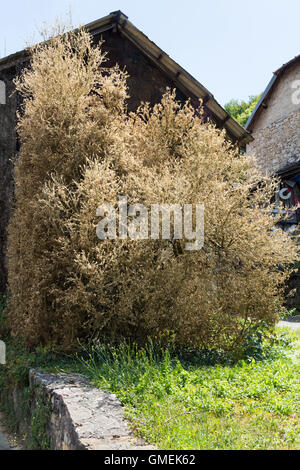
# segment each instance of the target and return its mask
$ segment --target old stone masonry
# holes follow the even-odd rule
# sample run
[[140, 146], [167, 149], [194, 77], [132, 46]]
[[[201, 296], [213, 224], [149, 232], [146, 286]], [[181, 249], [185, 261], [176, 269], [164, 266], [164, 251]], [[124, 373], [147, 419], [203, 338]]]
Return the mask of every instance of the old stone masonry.
[[[32, 428], [38, 413], [43, 413], [43, 421], [45, 425], [43, 440], [51, 450], [142, 450], [155, 449], [155, 447], [147, 445], [142, 439], [135, 438], [124, 415], [124, 409], [116, 396], [106, 391], [93, 387], [86, 378], [78, 374], [51, 374], [44, 371], [31, 369], [29, 373], [30, 395], [30, 401], [26, 408], [30, 410], [29, 414], [24, 412], [23, 400], [24, 394], [23, 386], [12, 384], [6, 395], [8, 403], [18, 421], [18, 433], [24, 437], [24, 448], [32, 448], [32, 443], [28, 437], [32, 433]], [[8, 442], [2, 434], [2, 446], [7, 448]], [[2, 402], [6, 399], [1, 396]]]

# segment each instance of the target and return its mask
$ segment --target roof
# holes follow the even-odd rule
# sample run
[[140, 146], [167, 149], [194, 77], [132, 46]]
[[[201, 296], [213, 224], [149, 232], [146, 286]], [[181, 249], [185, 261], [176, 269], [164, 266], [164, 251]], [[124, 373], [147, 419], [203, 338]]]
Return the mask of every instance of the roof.
[[[160, 69], [171, 78], [177, 88], [186, 94], [197, 99], [202, 99], [206, 106], [211, 112], [218, 126], [225, 129], [230, 137], [237, 141], [241, 146], [253, 140], [251, 134], [242, 127], [238, 122], [233, 119], [215, 99], [213, 95], [198, 81], [172, 59], [143, 33], [130, 22], [125, 14], [120, 11], [116, 11], [100, 19], [86, 25], [85, 28], [93, 35], [99, 34], [110, 29], [116, 28], [122, 36], [127, 38], [130, 41], [139, 49]], [[28, 50], [23, 50], [7, 57], [0, 59], [0, 70], [8, 67], [24, 58], [28, 57]]]
[[274, 89], [275, 86], [282, 76], [289, 68], [298, 63], [300, 63], [300, 54], [292, 59], [288, 62], [284, 64], [278, 69], [274, 72], [272, 77], [256, 106], [253, 111], [245, 126], [246, 130], [250, 129], [251, 125], [252, 125], [257, 114], [261, 107], [266, 103]]

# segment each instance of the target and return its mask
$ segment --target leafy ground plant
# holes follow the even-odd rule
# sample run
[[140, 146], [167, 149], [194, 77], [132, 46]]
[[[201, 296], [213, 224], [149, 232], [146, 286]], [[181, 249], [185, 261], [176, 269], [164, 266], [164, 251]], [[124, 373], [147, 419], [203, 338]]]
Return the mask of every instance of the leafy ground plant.
[[[282, 330], [268, 339], [264, 338], [257, 352], [257, 341], [245, 343], [244, 359], [234, 362], [233, 358], [221, 352], [201, 351], [177, 351], [171, 348], [166, 349], [151, 342], [143, 349], [123, 343], [119, 346], [94, 344], [77, 355], [65, 355], [50, 348], [38, 348], [30, 353], [14, 342], [8, 342], [8, 364], [0, 370], [0, 388], [9, 382], [22, 382], [26, 388], [29, 367], [41, 367], [51, 372], [76, 372], [86, 375], [98, 387], [115, 393], [124, 405], [125, 412], [136, 434], [143, 437], [161, 449], [300, 449], [299, 428], [299, 364], [300, 334], [293, 334]], [[249, 344], [252, 344], [252, 353], [256, 358], [250, 356]]]
[[228, 362], [206, 365], [201, 362], [201, 356], [192, 359], [187, 356], [179, 356], [167, 350], [163, 351], [158, 349], [151, 343], [143, 350], [123, 344], [118, 347], [96, 346], [90, 349], [88, 357], [81, 359], [84, 370], [92, 379], [95, 385], [115, 393], [125, 405], [127, 415], [137, 433], [162, 449], [300, 449], [299, 402], [299, 360], [297, 356], [300, 336], [281, 332], [276, 343], [269, 347], [267, 356], [263, 360], [247, 359], [233, 364]]

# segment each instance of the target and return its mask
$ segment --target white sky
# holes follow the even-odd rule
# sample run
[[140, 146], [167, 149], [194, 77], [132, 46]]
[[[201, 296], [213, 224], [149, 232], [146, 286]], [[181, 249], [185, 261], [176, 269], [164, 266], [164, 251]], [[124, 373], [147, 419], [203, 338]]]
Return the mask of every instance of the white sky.
[[39, 40], [38, 29], [43, 23], [52, 24], [58, 16], [64, 18], [70, 8], [74, 26], [88, 23], [120, 9], [128, 16], [130, 21], [212, 92], [217, 100], [223, 105], [232, 98], [247, 99], [249, 95], [259, 93], [264, 90], [274, 71], [284, 63], [300, 53], [300, 0], [198, 0], [153, 0], [149, 1], [125, 0], [16, 0], [10, 2], [0, 0], [0, 58], [24, 48], [26, 41]]

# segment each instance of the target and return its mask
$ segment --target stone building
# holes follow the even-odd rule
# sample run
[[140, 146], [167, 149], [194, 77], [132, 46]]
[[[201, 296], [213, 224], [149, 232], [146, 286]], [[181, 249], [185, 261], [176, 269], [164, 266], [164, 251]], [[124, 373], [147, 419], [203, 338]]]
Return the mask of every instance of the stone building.
[[[255, 155], [258, 164], [264, 173], [270, 173], [279, 177], [280, 183], [274, 199], [284, 204], [288, 217], [280, 225], [286, 231], [299, 228], [300, 220], [300, 210], [295, 210], [295, 206], [300, 204], [300, 54], [274, 72], [273, 76], [247, 123], [245, 127], [255, 139], [247, 144], [247, 153]], [[289, 289], [295, 289], [294, 297], [287, 297], [287, 305], [299, 307], [300, 303], [300, 269], [290, 278]]]
[[[118, 63], [121, 68], [126, 68], [130, 76], [128, 81], [130, 97], [128, 104], [128, 110], [135, 110], [143, 100], [154, 104], [159, 101], [167, 87], [176, 88], [177, 92], [177, 98], [182, 102], [189, 98], [194, 106], [198, 108], [199, 98], [203, 101], [205, 119], [210, 119], [220, 128], [224, 128], [229, 139], [236, 143], [243, 145], [252, 139], [251, 135], [240, 126], [217, 102], [209, 91], [180, 66], [129, 21], [127, 16], [118, 11], [85, 26], [93, 36], [95, 43], [104, 40], [103, 48], [108, 54], [109, 62], [105, 65], [110, 66]], [[11, 158], [17, 154], [19, 145], [15, 129], [16, 123], [16, 111], [19, 105], [19, 97], [14, 92], [13, 78], [29, 63], [29, 52], [25, 50], [0, 60], [0, 292], [5, 290], [6, 286], [5, 253], [6, 233], [11, 207], [11, 202], [13, 191], [12, 165]]]
[[255, 139], [247, 144], [247, 153], [254, 155], [263, 173], [268, 173], [276, 175], [280, 178], [280, 185], [275, 198], [284, 203], [291, 216], [282, 224], [286, 231], [300, 223], [300, 210], [296, 211], [292, 208], [300, 203], [300, 54], [276, 71], [245, 126]]
[[276, 173], [289, 165], [297, 163], [300, 159], [300, 55], [299, 55], [284, 65], [276, 71], [248, 121], [245, 127], [255, 139], [247, 145], [247, 152], [255, 155], [258, 163], [264, 172]]

